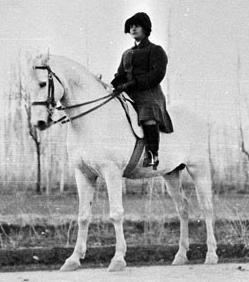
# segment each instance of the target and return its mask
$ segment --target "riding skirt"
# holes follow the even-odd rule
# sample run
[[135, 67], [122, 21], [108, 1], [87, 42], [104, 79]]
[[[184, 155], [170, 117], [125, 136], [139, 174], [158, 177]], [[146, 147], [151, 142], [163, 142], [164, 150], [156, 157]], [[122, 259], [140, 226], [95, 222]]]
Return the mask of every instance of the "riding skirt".
[[161, 132], [169, 133], [173, 132], [173, 127], [172, 122], [168, 113], [166, 109], [166, 104], [165, 97], [161, 89], [160, 85], [157, 85], [156, 87], [148, 89], [141, 91], [142, 90], [127, 91], [129, 96], [134, 100], [136, 109], [138, 114], [138, 124], [141, 125], [146, 121], [151, 120], [155, 120], [159, 124], [159, 128]]

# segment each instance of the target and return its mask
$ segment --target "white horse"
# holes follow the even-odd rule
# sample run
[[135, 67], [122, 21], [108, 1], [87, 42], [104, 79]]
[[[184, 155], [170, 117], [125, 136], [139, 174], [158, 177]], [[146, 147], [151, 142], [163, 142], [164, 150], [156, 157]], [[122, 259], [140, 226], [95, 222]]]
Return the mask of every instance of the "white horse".
[[[75, 120], [71, 118], [91, 108], [94, 104], [87, 105], [86, 108], [78, 107], [64, 110], [70, 120], [68, 124], [68, 136], [67, 145], [69, 158], [73, 162], [79, 197], [78, 231], [76, 245], [72, 254], [60, 269], [64, 271], [74, 270], [80, 267], [80, 259], [85, 258], [87, 236], [91, 215], [91, 208], [96, 181], [100, 175], [105, 180], [108, 192], [110, 209], [110, 218], [114, 225], [116, 236], [115, 254], [109, 266], [109, 271], [116, 271], [123, 270], [126, 265], [125, 259], [126, 245], [123, 229], [123, 219], [124, 213], [122, 201], [122, 175], [125, 168], [133, 151], [135, 140], [120, 103], [116, 98], [112, 100], [93, 112]], [[169, 107], [168, 110], [172, 118], [174, 126], [174, 134], [161, 134], [160, 149], [160, 164], [158, 170], [154, 175], [160, 175], [164, 178], [167, 189], [175, 204], [180, 218], [180, 233], [179, 248], [172, 264], [187, 264], [187, 258], [186, 254], [189, 248], [188, 221], [188, 203], [181, 186], [181, 170], [176, 168], [183, 163], [194, 182], [200, 206], [203, 212], [206, 224], [207, 236], [207, 251], [205, 263], [210, 264], [217, 263], [216, 244], [213, 227], [213, 211], [211, 183], [207, 136], [205, 124], [183, 107]], [[44, 55], [34, 58], [27, 63], [25, 84], [32, 103], [31, 123], [41, 129], [49, 127], [51, 121], [48, 117], [52, 114], [47, 110], [51, 100], [47, 104], [48, 92], [48, 69], [37, 69], [36, 66], [49, 66], [56, 76], [50, 73], [53, 77], [55, 102], [60, 101], [61, 105], [65, 107], [84, 102], [90, 101], [108, 95], [107, 91], [99, 80], [85, 68], [81, 65], [65, 57]]]

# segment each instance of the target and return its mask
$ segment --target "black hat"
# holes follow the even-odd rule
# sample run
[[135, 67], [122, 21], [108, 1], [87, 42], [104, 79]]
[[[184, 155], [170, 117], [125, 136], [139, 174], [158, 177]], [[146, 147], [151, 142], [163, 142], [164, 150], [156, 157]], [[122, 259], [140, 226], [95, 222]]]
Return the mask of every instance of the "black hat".
[[124, 33], [128, 33], [130, 32], [130, 28], [133, 24], [138, 25], [140, 25], [144, 29], [146, 36], [148, 36], [150, 35], [152, 26], [151, 21], [149, 17], [146, 13], [142, 12], [138, 12], [140, 13], [137, 13], [133, 16], [126, 20], [125, 25]]

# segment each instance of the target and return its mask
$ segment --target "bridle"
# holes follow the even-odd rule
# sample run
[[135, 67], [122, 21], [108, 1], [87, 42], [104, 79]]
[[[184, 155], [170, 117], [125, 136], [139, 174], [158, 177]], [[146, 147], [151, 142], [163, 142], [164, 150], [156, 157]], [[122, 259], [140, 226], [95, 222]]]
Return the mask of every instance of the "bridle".
[[48, 108], [52, 107], [53, 108], [54, 108], [56, 104], [54, 96], [54, 85], [53, 76], [56, 78], [59, 83], [63, 86], [62, 82], [61, 81], [58, 77], [54, 72], [52, 72], [51, 68], [47, 65], [45, 66], [35, 66], [34, 69], [38, 69], [47, 70], [48, 72], [48, 93], [47, 100], [43, 101], [39, 101], [35, 102], [32, 103], [33, 107], [35, 105], [43, 105], [47, 107]]
[[46, 107], [48, 111], [50, 120], [52, 120], [52, 113], [53, 109], [62, 110], [70, 109], [95, 103], [99, 101], [104, 100], [103, 102], [92, 108], [82, 113], [72, 117], [68, 118], [65, 116], [55, 121], [52, 121], [52, 124], [56, 124], [56, 123], [60, 122], [63, 124], [81, 117], [101, 107], [113, 99], [119, 96], [119, 92], [115, 91], [105, 96], [89, 101], [82, 103], [64, 107], [63, 106], [55, 107], [56, 106], [56, 102], [54, 96], [54, 83], [53, 76], [62, 86], [64, 90], [64, 87], [61, 81], [57, 75], [51, 70], [50, 66], [46, 65], [42, 66], [34, 66], [34, 69], [48, 70], [48, 92], [47, 99], [44, 101], [36, 101], [31, 104], [33, 106], [41, 105]]
[[[52, 121], [53, 108], [54, 109], [56, 105], [56, 104], [54, 96], [54, 82], [53, 77], [55, 77], [59, 83], [63, 86], [62, 82], [61, 81], [58, 77], [51, 69], [48, 65], [43, 65], [45, 66], [34, 66], [33, 69], [36, 69], [47, 70], [48, 74], [48, 92], [47, 99], [44, 101], [36, 101], [31, 104], [33, 106], [44, 106], [47, 108], [49, 115], [48, 119]], [[58, 120], [57, 122], [59, 122]], [[54, 124], [54, 121], [53, 122]]]

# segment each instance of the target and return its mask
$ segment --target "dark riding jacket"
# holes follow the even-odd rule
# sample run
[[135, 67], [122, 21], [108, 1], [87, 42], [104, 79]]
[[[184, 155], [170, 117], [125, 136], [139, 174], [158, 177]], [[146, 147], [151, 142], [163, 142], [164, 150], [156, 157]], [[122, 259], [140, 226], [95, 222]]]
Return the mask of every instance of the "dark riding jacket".
[[165, 97], [162, 91], [160, 84], [165, 75], [168, 60], [165, 52], [162, 47], [151, 43], [147, 37], [137, 46], [135, 46], [125, 51], [122, 56], [121, 62], [116, 73], [114, 78], [111, 82], [115, 89], [118, 85], [133, 81], [126, 91], [129, 96], [135, 101], [135, 105], [138, 113], [138, 120], [139, 124], [147, 120], [156, 120], [159, 124], [160, 130], [166, 133], [170, 133], [173, 132], [173, 128], [171, 120], [166, 108], [166, 104]]

